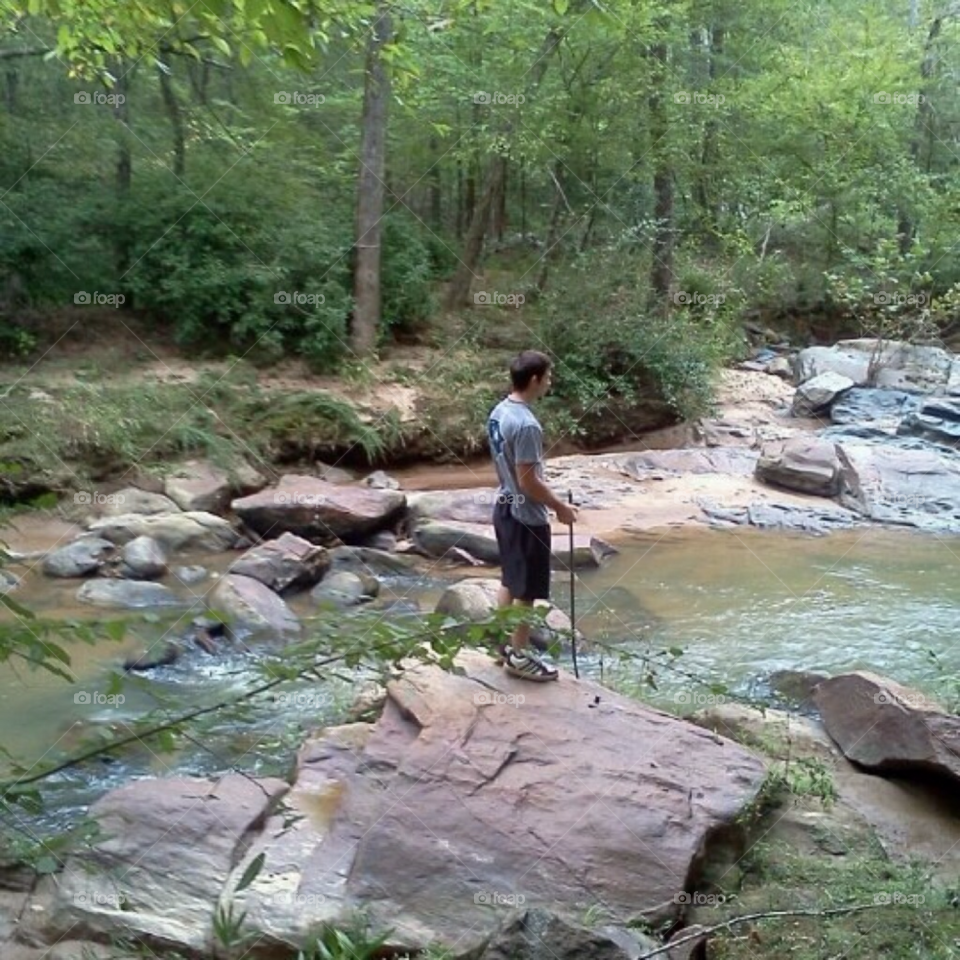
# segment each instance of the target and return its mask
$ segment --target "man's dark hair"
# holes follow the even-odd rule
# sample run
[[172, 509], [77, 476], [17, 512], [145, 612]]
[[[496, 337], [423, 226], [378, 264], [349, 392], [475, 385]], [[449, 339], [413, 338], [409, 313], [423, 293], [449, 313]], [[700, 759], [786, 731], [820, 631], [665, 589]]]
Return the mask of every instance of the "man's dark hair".
[[534, 377], [543, 377], [551, 367], [551, 360], [547, 355], [539, 351], [527, 350], [520, 353], [512, 362], [510, 368], [511, 381], [515, 390], [522, 391], [526, 389]]

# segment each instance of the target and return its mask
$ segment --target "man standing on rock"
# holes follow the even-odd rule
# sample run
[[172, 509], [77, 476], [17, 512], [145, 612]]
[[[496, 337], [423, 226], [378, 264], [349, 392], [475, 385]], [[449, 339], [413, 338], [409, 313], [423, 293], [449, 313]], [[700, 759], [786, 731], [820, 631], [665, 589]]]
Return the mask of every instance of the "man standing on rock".
[[[577, 509], [563, 501], [552, 492], [543, 479], [543, 430], [529, 405], [547, 393], [552, 383], [551, 360], [539, 351], [524, 351], [515, 358], [510, 368], [513, 390], [490, 414], [487, 427], [490, 445], [499, 480], [493, 519], [501, 559], [502, 573], [498, 602], [501, 607], [515, 604], [530, 607], [537, 599], [549, 599], [551, 559], [551, 530], [548, 510], [553, 509], [561, 523], [572, 524], [577, 518]], [[502, 662], [510, 675], [533, 681], [557, 680], [558, 673], [529, 649], [530, 625], [521, 623], [516, 629], [509, 643], [501, 647]]]

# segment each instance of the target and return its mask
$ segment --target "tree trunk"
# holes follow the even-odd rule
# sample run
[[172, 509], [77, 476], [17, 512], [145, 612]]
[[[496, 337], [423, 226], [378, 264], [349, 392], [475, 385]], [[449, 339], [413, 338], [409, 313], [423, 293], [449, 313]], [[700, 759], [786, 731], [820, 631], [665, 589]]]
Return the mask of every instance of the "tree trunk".
[[174, 160], [173, 173], [179, 178], [183, 178], [185, 174], [185, 132], [182, 112], [173, 87], [171, 77], [165, 64], [158, 64], [158, 72], [163, 100], [172, 126], [174, 147]]
[[547, 281], [550, 262], [556, 259], [556, 252], [559, 247], [559, 235], [564, 203], [563, 186], [563, 168], [561, 162], [557, 161], [554, 168], [555, 190], [555, 196], [548, 233], [545, 251], [541, 259], [541, 265], [535, 286], [540, 293], [544, 291]]
[[654, 92], [649, 99], [651, 137], [652, 141], [651, 151], [656, 158], [653, 187], [655, 199], [655, 232], [652, 249], [652, 260], [650, 280], [651, 287], [648, 309], [652, 312], [666, 312], [672, 292], [674, 277], [673, 259], [674, 237], [674, 206], [673, 183], [669, 164], [666, 140], [668, 135], [668, 119], [663, 94], [667, 67], [668, 49], [664, 41], [653, 46], [652, 53], [658, 67], [654, 81]]
[[446, 301], [447, 309], [454, 310], [469, 306], [472, 281], [482, 252], [484, 238], [492, 209], [499, 198], [499, 194], [502, 188], [502, 176], [504, 167], [499, 156], [493, 156], [490, 162], [486, 186], [474, 213], [464, 245], [464, 252], [448, 290]]
[[116, 95], [118, 99], [113, 111], [119, 125], [117, 149], [116, 183], [118, 194], [123, 196], [129, 193], [132, 180], [132, 157], [130, 139], [129, 102], [129, 79], [125, 65], [122, 61], [115, 73], [117, 79], [110, 92]]
[[[922, 82], [920, 88], [920, 98], [914, 122], [914, 132], [910, 143], [911, 157], [915, 165], [923, 167], [928, 174], [932, 165], [933, 146], [935, 135], [934, 127], [935, 123], [931, 102], [930, 82], [936, 73], [937, 58], [935, 46], [943, 25], [943, 16], [939, 16], [932, 22], [925, 45], [924, 55], [920, 70]], [[905, 256], [911, 247], [916, 227], [906, 207], [901, 205], [898, 218], [898, 236], [900, 253]], [[926, 160], [921, 159], [921, 150], [924, 140], [928, 144]]]
[[521, 156], [520, 165], [520, 195], [521, 217], [521, 226], [520, 231], [522, 239], [525, 243], [527, 232], [526, 190], [526, 183], [524, 159]]
[[391, 82], [380, 51], [391, 35], [391, 17], [385, 2], [380, 0], [374, 31], [368, 40], [360, 154], [361, 163], [358, 183], [357, 236], [355, 255], [354, 294], [355, 299], [351, 332], [351, 347], [359, 357], [372, 354], [376, 345], [381, 313], [380, 273], [381, 257], [381, 220], [383, 215], [387, 108]]
[[433, 135], [430, 142], [430, 153], [432, 161], [430, 176], [430, 219], [433, 230], [439, 234], [442, 230], [442, 211], [441, 172], [440, 167], [441, 159], [438, 139]]
[[[719, 206], [713, 185], [715, 172], [718, 166], [718, 135], [719, 125], [716, 119], [709, 119], [705, 125], [701, 151], [701, 158], [695, 193], [705, 231], [705, 246], [715, 253], [719, 246]], [[715, 24], [711, 31], [707, 76], [711, 82], [716, 79], [718, 59], [722, 56], [725, 37], [723, 27]]]
[[465, 198], [464, 221], [466, 223], [472, 222], [476, 208], [476, 160], [471, 160], [469, 173], [466, 180], [466, 193]]
[[509, 169], [507, 156], [502, 156], [501, 161], [503, 168], [501, 172], [501, 187], [495, 212], [494, 233], [496, 234], [498, 241], [502, 241], [507, 223], [507, 211], [506, 202], [508, 186], [508, 177]]
[[18, 71], [13, 66], [7, 69], [5, 76], [6, 81], [5, 90], [5, 100], [7, 112], [13, 115], [16, 110], [19, 76]]

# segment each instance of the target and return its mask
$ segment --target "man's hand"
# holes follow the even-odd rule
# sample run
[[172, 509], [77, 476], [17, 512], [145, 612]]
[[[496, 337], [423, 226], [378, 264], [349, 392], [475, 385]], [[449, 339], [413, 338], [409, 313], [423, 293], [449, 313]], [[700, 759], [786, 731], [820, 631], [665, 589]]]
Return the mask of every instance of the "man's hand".
[[559, 501], [556, 507], [557, 519], [562, 523], [566, 525], [571, 525], [577, 520], [578, 514], [578, 507]]

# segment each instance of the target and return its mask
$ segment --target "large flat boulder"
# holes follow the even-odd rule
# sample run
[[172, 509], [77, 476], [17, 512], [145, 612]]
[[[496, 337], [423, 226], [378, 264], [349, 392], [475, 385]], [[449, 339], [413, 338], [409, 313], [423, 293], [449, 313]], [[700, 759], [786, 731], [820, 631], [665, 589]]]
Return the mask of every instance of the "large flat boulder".
[[915, 448], [899, 443], [849, 442], [841, 439], [836, 446], [840, 462], [840, 503], [875, 521], [913, 525], [922, 528], [950, 530], [960, 528], [960, 458], [920, 441], [913, 441]]
[[101, 607], [124, 609], [144, 609], [164, 607], [185, 607], [191, 605], [191, 600], [183, 599], [167, 586], [159, 583], [127, 579], [94, 579], [87, 581], [81, 586], [76, 595], [77, 601]]
[[238, 539], [238, 534], [226, 520], [209, 513], [196, 511], [192, 512], [162, 513], [149, 515], [127, 514], [97, 520], [89, 525], [88, 530], [116, 544], [123, 544], [142, 536], [151, 537], [169, 550], [192, 548], [211, 550], [225, 550], [233, 546]]
[[311, 476], [285, 475], [277, 485], [233, 501], [231, 507], [243, 522], [262, 537], [273, 538], [286, 531], [316, 542], [325, 543], [338, 539], [348, 542], [354, 542], [395, 523], [404, 511], [406, 502], [404, 495], [398, 491], [375, 489], [366, 486], [336, 484]]
[[909, 410], [899, 425], [898, 433], [917, 436], [934, 442], [955, 447], [960, 445], [960, 399], [948, 397], [927, 398], [915, 408]]
[[819, 684], [814, 694], [825, 728], [847, 758], [868, 770], [879, 772], [918, 772], [941, 775], [960, 780], [960, 718], [948, 713], [927, 695], [870, 672], [857, 671], [828, 679]]
[[206, 600], [211, 609], [224, 615], [228, 632], [232, 638], [242, 640], [254, 635], [262, 635], [276, 639], [299, 635], [302, 626], [296, 615], [280, 596], [263, 583], [251, 577], [231, 573], [221, 577]]
[[105, 840], [67, 861], [64, 871], [54, 877], [44, 877], [24, 913], [22, 939], [49, 945], [70, 936], [96, 939], [141, 938], [160, 949], [182, 949], [207, 955], [213, 948], [212, 916], [219, 894], [233, 867], [263, 823], [273, 803], [290, 789], [283, 781], [228, 774], [214, 782], [188, 777], [135, 780], [107, 794], [91, 806], [88, 815], [98, 823]]
[[757, 478], [771, 485], [799, 492], [828, 497], [834, 497], [839, 491], [840, 464], [834, 443], [810, 437], [796, 437], [788, 440], [778, 449], [771, 447], [765, 448], [757, 462], [756, 473]]
[[254, 858], [264, 853], [264, 869], [251, 886], [233, 897], [264, 945], [293, 942], [320, 921], [335, 920], [362, 903], [374, 927], [393, 929], [393, 944], [411, 951], [439, 941], [460, 956], [474, 955], [508, 918], [506, 903], [546, 909], [569, 922], [582, 918], [584, 903], [603, 903], [615, 924], [641, 915], [655, 924], [679, 916], [678, 894], [697, 881], [713, 840], [724, 831], [737, 831], [737, 816], [756, 798], [765, 774], [764, 762], [730, 741], [589, 682], [562, 675], [557, 683], [535, 685], [511, 678], [480, 652], [460, 654], [461, 676], [418, 665], [390, 685], [384, 711], [374, 727], [358, 724], [329, 730], [304, 745], [289, 806], [305, 815], [284, 831], [281, 816], [270, 822], [233, 873], [227, 892]]
[[491, 525], [497, 492], [496, 488], [462, 488], [437, 491], [413, 492], [407, 494], [408, 507], [412, 518]]
[[132, 514], [142, 514], [147, 515], [169, 513], [175, 513], [180, 509], [176, 503], [167, 496], [130, 486], [123, 488], [114, 493], [98, 499], [90, 504], [92, 511], [102, 517]]
[[723, 474], [746, 477], [753, 474], [758, 455], [756, 451], [738, 447], [716, 447], [707, 449], [691, 448], [647, 451], [620, 456], [617, 461], [620, 469], [633, 478], [643, 480], [694, 474]]
[[310, 587], [321, 579], [330, 566], [331, 560], [327, 550], [323, 547], [285, 531], [277, 539], [264, 542], [247, 551], [230, 565], [227, 572], [257, 579], [275, 592]]
[[[441, 558], [456, 549], [464, 551], [484, 563], [499, 564], [501, 560], [495, 532], [492, 525], [435, 520], [422, 520], [414, 524], [410, 536], [418, 550], [430, 557]], [[574, 568], [599, 567], [604, 557], [611, 549], [597, 538], [587, 534], [574, 534], [573, 561]], [[551, 534], [551, 568], [556, 569], [569, 569], [570, 555], [569, 534]]]
[[267, 480], [257, 471], [244, 462], [235, 463], [230, 470], [225, 470], [206, 461], [190, 460], [175, 466], [164, 479], [164, 493], [183, 510], [221, 513], [228, 508], [231, 497], [255, 492], [266, 486]]
[[[950, 353], [937, 347], [914, 345], [898, 341], [886, 341], [877, 355], [879, 360], [878, 373], [875, 386], [915, 392], [927, 393], [945, 389], [957, 378], [956, 361]], [[876, 351], [877, 340], [868, 338], [842, 341], [831, 347], [810, 347], [800, 352], [797, 359], [798, 382], [802, 383], [825, 372], [834, 372], [849, 378], [859, 385], [867, 386], [870, 362]]]
[[898, 390], [862, 387], [854, 387], [846, 392], [831, 405], [830, 416], [833, 423], [842, 425], [869, 424], [894, 433], [901, 421], [909, 412], [919, 406], [921, 400], [917, 395]]

